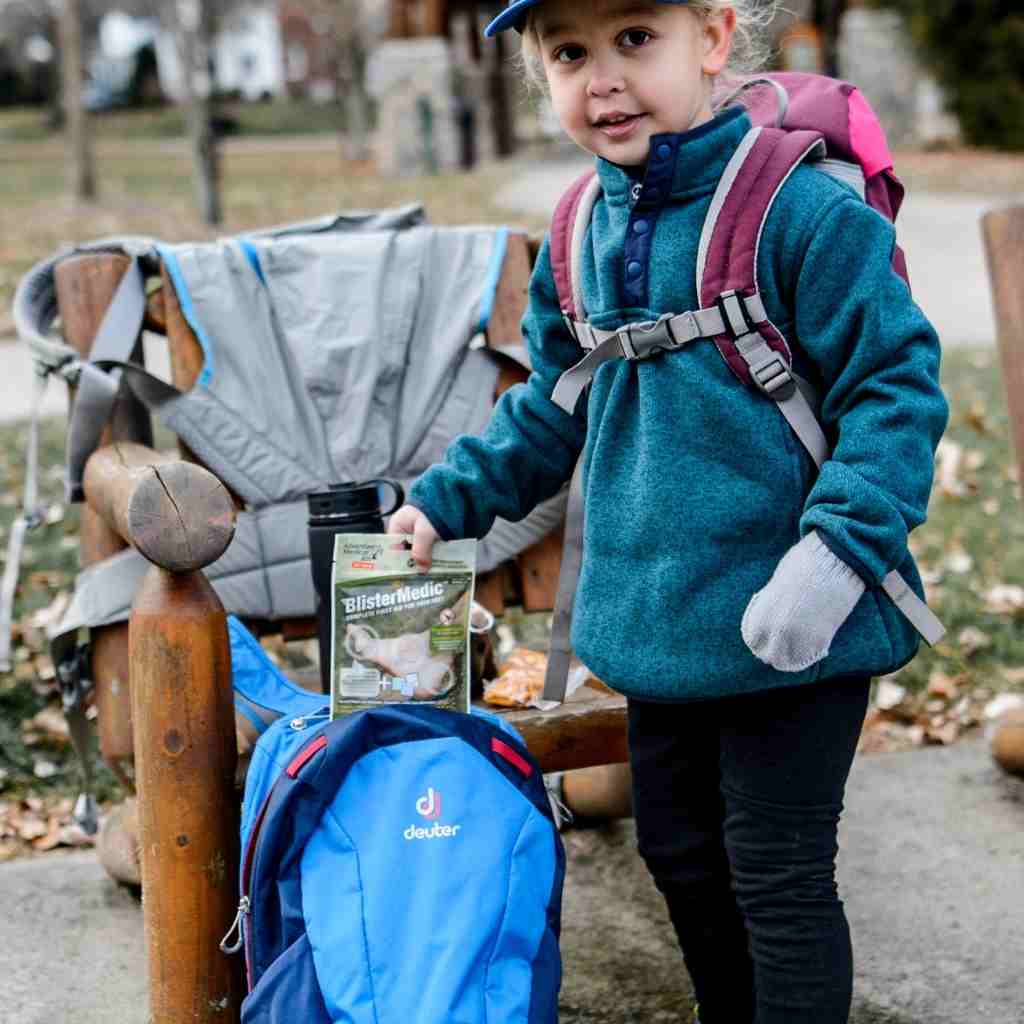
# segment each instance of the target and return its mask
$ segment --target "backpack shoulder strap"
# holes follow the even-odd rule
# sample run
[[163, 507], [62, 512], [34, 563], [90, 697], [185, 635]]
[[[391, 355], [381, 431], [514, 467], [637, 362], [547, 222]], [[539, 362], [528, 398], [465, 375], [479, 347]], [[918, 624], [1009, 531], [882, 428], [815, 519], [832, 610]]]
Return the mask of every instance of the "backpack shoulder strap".
[[[772, 398], [819, 468], [829, 455], [828, 444], [807, 394], [811, 389], [792, 372], [792, 357], [785, 339], [768, 318], [759, 294], [757, 275], [758, 247], [769, 212], [785, 181], [803, 161], [824, 154], [823, 138], [818, 132], [755, 128], [746, 136], [724, 173], [706, 219], [698, 253], [697, 284], [702, 306], [718, 306], [727, 331], [713, 340], [730, 369], [741, 381]], [[944, 636], [945, 628], [895, 569], [887, 575], [881, 587], [929, 644], [934, 645]]]
[[[782, 187], [797, 167], [807, 159], [824, 157], [824, 144], [820, 133], [809, 131], [788, 131], [761, 127], [751, 129], [728, 164], [714, 196], [703, 227], [698, 252], [696, 285], [702, 306], [714, 305], [722, 295], [733, 291], [749, 299], [758, 292], [757, 259], [761, 236], [770, 211]], [[723, 352], [730, 366], [745, 383], [749, 383], [747, 373]]]
[[812, 408], [814, 399], [807, 384], [792, 373], [792, 355], [785, 339], [768, 318], [760, 296], [757, 277], [758, 250], [765, 223], [779, 191], [796, 168], [807, 159], [823, 155], [822, 135], [811, 131], [787, 131], [759, 126], [749, 132], [726, 167], [707, 214], [698, 250], [697, 287], [702, 306], [718, 306], [726, 330], [712, 339], [731, 372], [743, 383], [773, 399], [819, 467], [828, 455], [828, 445]]
[[550, 230], [550, 258], [561, 310], [564, 314], [572, 319], [581, 319], [584, 315], [579, 277], [579, 253], [593, 207], [600, 190], [600, 183], [595, 171], [591, 170], [580, 176], [561, 197], [556, 207]]

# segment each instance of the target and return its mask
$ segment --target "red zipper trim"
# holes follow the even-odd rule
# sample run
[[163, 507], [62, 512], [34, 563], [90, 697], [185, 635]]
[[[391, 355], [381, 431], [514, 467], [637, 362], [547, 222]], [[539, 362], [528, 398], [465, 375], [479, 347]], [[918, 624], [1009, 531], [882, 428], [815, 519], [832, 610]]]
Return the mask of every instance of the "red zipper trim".
[[[253, 860], [258, 836], [273, 793], [273, 786], [265, 798], [252, 829], [246, 849], [242, 872], [242, 896], [250, 897], [250, 885]], [[252, 908], [250, 903], [248, 914], [243, 915], [240, 924], [242, 931], [246, 965], [247, 990], [251, 992], [254, 985], [251, 940], [251, 927], [247, 927], [246, 916], [250, 916]]]
[[[250, 897], [250, 889], [251, 875], [255, 852], [260, 830], [275, 788], [271, 788], [264, 800], [250, 834], [245, 853], [242, 872], [242, 896]], [[286, 769], [286, 773], [290, 778], [295, 778], [304, 765], [317, 753], [327, 745], [327, 738], [321, 734], [295, 757]], [[240, 923], [243, 937], [246, 963], [247, 990], [252, 991], [254, 983], [253, 974], [253, 963], [251, 939], [251, 927], [246, 927], [245, 914]], [[253, 910], [250, 902], [249, 915]]]
[[328, 742], [326, 736], [320, 735], [298, 754], [287, 767], [286, 774], [291, 778], [295, 778], [309, 760], [327, 746]]
[[524, 776], [529, 777], [533, 774], [533, 766], [515, 750], [511, 746], [496, 738], [492, 738], [491, 743], [491, 748], [493, 752], [502, 757], [513, 765], [522, 772]]

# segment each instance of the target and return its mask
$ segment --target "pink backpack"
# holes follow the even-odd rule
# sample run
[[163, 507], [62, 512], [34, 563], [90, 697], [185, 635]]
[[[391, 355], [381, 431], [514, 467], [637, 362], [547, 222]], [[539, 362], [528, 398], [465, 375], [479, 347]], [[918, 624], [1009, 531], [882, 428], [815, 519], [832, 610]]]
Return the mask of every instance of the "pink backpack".
[[[565, 323], [588, 354], [558, 380], [551, 400], [570, 413], [600, 363], [612, 358], [642, 359], [702, 339], [711, 339], [737, 379], [773, 400], [820, 468], [830, 451], [814, 410], [817, 402], [810, 385], [792, 371], [792, 354], [785, 339], [768, 318], [758, 290], [757, 248], [774, 200], [793, 171], [805, 160], [855, 188], [872, 208], [894, 222], [905, 191], [893, 172], [893, 163], [881, 125], [862, 94], [852, 84], [813, 74], [789, 72], [768, 74], [749, 80], [717, 106], [723, 107], [742, 93], [753, 125], [725, 169], [703, 225], [695, 274], [701, 308], [604, 331], [587, 323], [580, 281], [580, 252], [593, 207], [600, 194], [600, 182], [593, 170], [580, 177], [558, 201], [550, 231], [550, 260]], [[553, 621], [551, 651], [544, 697], [561, 700], [569, 654], [568, 634], [572, 600], [581, 557], [582, 510], [579, 497], [571, 493], [562, 570]], [[937, 643], [945, 631], [941, 624], [895, 570], [883, 582], [883, 588], [929, 644]], [[893, 269], [907, 281], [906, 262], [898, 246], [893, 255]]]

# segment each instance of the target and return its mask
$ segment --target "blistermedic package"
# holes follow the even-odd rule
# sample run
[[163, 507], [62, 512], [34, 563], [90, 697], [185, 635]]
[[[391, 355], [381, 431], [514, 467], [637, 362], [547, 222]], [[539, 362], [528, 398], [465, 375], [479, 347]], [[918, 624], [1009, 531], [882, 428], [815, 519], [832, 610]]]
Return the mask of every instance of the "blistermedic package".
[[469, 624], [473, 596], [476, 541], [462, 540], [435, 543], [431, 568], [422, 573], [411, 557], [411, 536], [371, 534], [338, 534], [335, 539], [332, 582], [332, 644], [331, 699], [332, 717], [387, 703], [423, 703], [468, 713], [470, 700]]

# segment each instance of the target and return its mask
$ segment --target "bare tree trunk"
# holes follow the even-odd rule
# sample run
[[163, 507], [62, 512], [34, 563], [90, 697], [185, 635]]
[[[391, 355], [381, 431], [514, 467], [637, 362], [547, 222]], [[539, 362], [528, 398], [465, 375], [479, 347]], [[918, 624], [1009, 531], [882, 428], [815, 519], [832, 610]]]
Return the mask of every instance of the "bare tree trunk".
[[83, 68], [81, 6], [80, 0], [64, 0], [63, 9], [60, 19], [60, 33], [63, 101], [71, 178], [71, 193], [76, 200], [92, 200], [96, 194], [95, 170], [88, 116], [83, 104], [82, 88]]
[[[367, 52], [359, 5], [355, 0], [336, 0], [334, 8], [333, 31], [333, 44], [335, 56], [335, 74], [338, 103], [344, 115], [345, 132], [342, 139], [343, 156], [351, 160], [366, 160], [370, 154], [370, 132], [369, 101], [365, 81]], [[398, 7], [397, 3], [392, 9], [393, 13]]]
[[196, 197], [201, 216], [207, 225], [219, 225], [223, 219], [220, 189], [220, 164], [217, 140], [213, 130], [213, 70], [211, 57], [215, 20], [212, 0], [176, 0], [176, 35], [183, 73], [184, 93], [188, 111], [187, 119], [193, 158]]
[[341, 41], [343, 68], [340, 78], [345, 113], [346, 131], [344, 151], [349, 160], [366, 160], [370, 154], [370, 143], [369, 98], [366, 91], [365, 80], [366, 55], [362, 36], [357, 32], [348, 38]]

